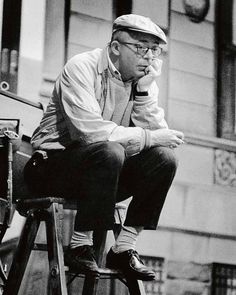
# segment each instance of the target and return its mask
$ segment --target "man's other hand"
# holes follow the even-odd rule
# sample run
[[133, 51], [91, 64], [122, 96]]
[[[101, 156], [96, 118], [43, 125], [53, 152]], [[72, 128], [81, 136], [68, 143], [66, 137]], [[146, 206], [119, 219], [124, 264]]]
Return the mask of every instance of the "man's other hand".
[[151, 143], [150, 141], [151, 146], [163, 146], [173, 148], [175, 148], [184, 143], [184, 136], [183, 132], [175, 130], [169, 129], [159, 129], [157, 130], [152, 130], [150, 131], [151, 137]]

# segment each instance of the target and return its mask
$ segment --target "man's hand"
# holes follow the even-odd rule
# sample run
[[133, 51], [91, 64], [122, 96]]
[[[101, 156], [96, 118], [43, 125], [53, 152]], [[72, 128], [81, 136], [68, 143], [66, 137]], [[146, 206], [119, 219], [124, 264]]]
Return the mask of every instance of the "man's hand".
[[150, 65], [145, 69], [145, 76], [144, 76], [138, 80], [137, 87], [137, 91], [140, 92], [148, 91], [151, 85], [161, 73], [162, 61], [163, 60], [158, 59], [154, 59]]
[[150, 130], [151, 137], [150, 144], [152, 146], [163, 146], [167, 147], [174, 148], [178, 147], [179, 145], [184, 143], [184, 134], [180, 131], [178, 131], [170, 129], [159, 129], [157, 130]]

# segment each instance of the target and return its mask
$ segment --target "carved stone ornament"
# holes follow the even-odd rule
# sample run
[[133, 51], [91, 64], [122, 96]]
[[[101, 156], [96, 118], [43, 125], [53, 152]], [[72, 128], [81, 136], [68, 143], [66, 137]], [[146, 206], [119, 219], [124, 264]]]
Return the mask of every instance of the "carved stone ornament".
[[204, 20], [206, 15], [207, 15], [209, 8], [210, 5], [209, 0], [183, 0], [183, 4], [185, 11], [186, 15], [190, 18], [190, 20], [196, 23], [198, 23]]
[[218, 184], [223, 185], [236, 187], [236, 153], [232, 152], [225, 151], [217, 149], [215, 151], [215, 172], [214, 170], [215, 178], [215, 183]]

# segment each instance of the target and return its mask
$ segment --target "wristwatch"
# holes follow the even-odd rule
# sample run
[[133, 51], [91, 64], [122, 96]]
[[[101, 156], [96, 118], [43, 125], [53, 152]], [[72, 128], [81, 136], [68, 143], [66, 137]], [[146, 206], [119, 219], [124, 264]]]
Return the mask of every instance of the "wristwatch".
[[148, 96], [148, 91], [137, 91], [137, 84], [134, 88], [134, 95], [137, 96]]

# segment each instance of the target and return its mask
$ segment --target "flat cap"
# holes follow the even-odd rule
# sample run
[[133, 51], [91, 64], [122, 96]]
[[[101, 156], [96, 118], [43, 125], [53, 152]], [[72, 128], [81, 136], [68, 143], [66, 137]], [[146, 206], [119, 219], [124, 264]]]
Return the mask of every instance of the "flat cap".
[[128, 15], [123, 15], [114, 20], [113, 26], [113, 30], [112, 28], [113, 33], [119, 30], [125, 29], [130, 30], [141, 32], [148, 34], [154, 35], [158, 38], [160, 43], [162, 43], [166, 44], [167, 42], [165, 33], [164, 33], [160, 27], [153, 22], [150, 18], [139, 15], [133, 14], [126, 14]]

